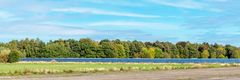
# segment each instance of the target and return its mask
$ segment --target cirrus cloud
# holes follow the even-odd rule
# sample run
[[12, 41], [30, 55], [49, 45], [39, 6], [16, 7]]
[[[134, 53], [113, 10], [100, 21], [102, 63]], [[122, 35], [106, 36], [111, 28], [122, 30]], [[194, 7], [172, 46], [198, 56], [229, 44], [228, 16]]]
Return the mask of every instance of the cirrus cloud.
[[64, 12], [68, 13], [71, 12], [76, 13], [91, 14], [104, 15], [119, 16], [132, 17], [147, 18], [158, 18], [161, 16], [149, 15], [135, 13], [121, 12], [112, 11], [102, 10], [91, 8], [82, 8], [78, 7], [80, 8], [65, 8], [53, 9], [53, 11], [60, 12]]

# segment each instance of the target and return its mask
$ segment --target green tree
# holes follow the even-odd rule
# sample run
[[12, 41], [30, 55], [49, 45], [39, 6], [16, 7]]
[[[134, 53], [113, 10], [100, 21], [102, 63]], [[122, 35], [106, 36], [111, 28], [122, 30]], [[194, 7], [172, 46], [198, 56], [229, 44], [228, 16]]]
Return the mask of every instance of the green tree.
[[142, 48], [141, 53], [141, 58], [149, 58], [150, 57], [149, 52], [147, 48]]
[[208, 50], [204, 50], [201, 54], [201, 58], [208, 58], [209, 56], [209, 54]]
[[220, 58], [225, 58], [227, 57], [222, 54], [221, 54], [217, 57]]
[[44, 57], [60, 58], [69, 57], [70, 53], [69, 55], [70, 52], [70, 49], [63, 45], [64, 44], [56, 43], [49, 43], [46, 47], [46, 54], [45, 52]]
[[101, 48], [103, 52], [106, 56], [106, 58], [117, 58], [118, 57], [118, 53], [116, 48], [112, 42], [102, 42], [101, 44]]
[[125, 50], [123, 45], [119, 44], [114, 44], [115, 46], [116, 51], [118, 55], [118, 58], [126, 58], [126, 55]]
[[189, 51], [188, 46], [190, 43], [188, 42], [180, 42], [176, 43], [177, 48], [179, 49], [181, 59], [182, 58], [190, 58], [191, 56], [190, 57], [191, 52], [190, 54], [191, 51]]
[[232, 58], [240, 58], [240, 49], [236, 49], [234, 50], [232, 56], [233, 54]]
[[19, 61], [21, 52], [19, 51], [13, 50], [13, 52], [12, 50], [8, 56], [8, 62], [11, 63], [18, 62]]
[[129, 47], [130, 51], [130, 56], [134, 56], [132, 57], [137, 58], [139, 57], [140, 54], [141, 56], [141, 52], [142, 48], [145, 48], [145, 44], [140, 41], [135, 40], [133, 41], [132, 41]]
[[157, 48], [155, 50], [155, 58], [164, 58], [163, 51], [161, 49]]
[[235, 52], [234, 51], [238, 48], [230, 45], [226, 45], [225, 47], [226, 53], [226, 57], [231, 58], [233, 58]]
[[81, 57], [92, 58], [97, 58], [99, 56], [98, 51], [99, 51], [99, 47], [98, 43], [88, 38], [82, 38], [84, 39], [80, 39], [80, 41], [78, 42], [80, 42], [78, 46], [79, 46], [79, 50], [80, 49], [78, 53], [80, 53]]
[[224, 47], [220, 46], [218, 46], [216, 52], [217, 54], [217, 58], [226, 58], [226, 55], [225, 57], [226, 49], [225, 51]]
[[212, 46], [210, 46], [208, 52], [209, 50], [210, 58], [217, 58], [216, 52], [216, 48]]
[[210, 52], [210, 58], [217, 58], [216, 52], [212, 52], [211, 54]]
[[198, 44], [193, 44], [189, 43], [187, 46], [187, 48], [189, 52], [188, 53], [189, 57], [187, 58], [200, 58], [200, 54], [198, 50]]
[[[238, 47], [230, 45], [225, 45], [202, 43], [201, 44], [197, 43], [183, 42], [185, 41], [178, 42], [174, 44], [170, 42], [162, 42], [158, 41], [154, 42], [143, 42], [135, 40], [133, 41], [122, 41], [118, 39], [114, 40], [110, 40], [106, 39], [100, 41], [100, 42], [92, 40], [88, 38], [83, 38], [79, 40], [70, 39], [66, 40], [61, 39], [57, 40], [50, 40], [48, 43], [44, 42], [37, 38], [38, 39], [33, 39], [25, 38], [27, 39], [19, 40], [13, 40], [7, 43], [1, 43], [0, 41], [0, 46], [5, 48], [8, 50], [4, 50], [1, 52], [5, 53], [9, 50], [15, 51], [14, 50], [22, 52], [20, 54], [21, 58], [47, 58], [64, 57], [68, 57], [97, 58], [142, 58], [140, 57], [147, 58], [208, 58], [238, 58]], [[4, 57], [3, 53], [2, 56]], [[4, 56], [7, 57], [9, 56]], [[5, 61], [7, 60], [2, 60]]]
[[127, 58], [131, 57], [130, 54], [129, 43], [127, 42], [122, 42], [122, 46], [123, 45], [126, 57]]

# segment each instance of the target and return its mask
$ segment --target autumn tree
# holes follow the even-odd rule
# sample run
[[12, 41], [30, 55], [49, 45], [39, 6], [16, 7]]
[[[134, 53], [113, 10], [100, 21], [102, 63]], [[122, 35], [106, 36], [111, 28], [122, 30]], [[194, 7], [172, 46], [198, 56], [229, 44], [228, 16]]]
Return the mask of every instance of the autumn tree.
[[232, 58], [240, 58], [240, 49], [236, 49], [233, 51]]
[[217, 46], [216, 52], [217, 56], [217, 58], [227, 58], [225, 57], [226, 49], [225, 51], [224, 47], [220, 46]]
[[142, 58], [155, 58], [155, 49], [153, 48], [142, 48], [141, 53]]
[[4, 63], [8, 62], [10, 52], [12, 52], [10, 50], [6, 48], [0, 47], [0, 62]]
[[204, 50], [201, 54], [201, 58], [208, 58], [209, 56], [209, 54], [208, 50]]

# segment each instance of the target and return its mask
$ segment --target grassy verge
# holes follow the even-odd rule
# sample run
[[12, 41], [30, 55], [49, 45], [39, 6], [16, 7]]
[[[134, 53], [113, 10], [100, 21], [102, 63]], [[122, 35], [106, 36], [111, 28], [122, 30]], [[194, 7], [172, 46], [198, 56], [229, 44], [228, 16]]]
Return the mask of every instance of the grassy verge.
[[29, 63], [15, 63], [11, 64], [7, 63], [6, 64], [2, 63], [0, 65], [0, 75], [23, 75], [42, 74], [53, 74], [72, 73], [88, 73], [101, 72], [128, 71], [137, 71], [142, 70], [140, 71], [157, 70], [165, 70], [182, 69], [186, 69], [205, 68], [210, 68], [229, 67], [237, 66], [240, 64], [221, 64], [217, 63], [213, 64], [203, 63], [205, 64], [185, 63], [183, 64], [179, 63], [90, 63], [92, 62], [84, 63], [35, 63], [37, 62], [33, 63], [27, 62]]

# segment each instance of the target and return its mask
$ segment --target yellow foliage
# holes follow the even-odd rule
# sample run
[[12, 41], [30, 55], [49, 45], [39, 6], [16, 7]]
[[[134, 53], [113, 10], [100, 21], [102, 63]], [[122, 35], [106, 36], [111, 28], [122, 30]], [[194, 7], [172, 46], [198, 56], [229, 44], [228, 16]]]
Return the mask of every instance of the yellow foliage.
[[8, 61], [8, 57], [11, 51], [8, 49], [1, 49], [0, 52], [0, 62], [6, 63]]

